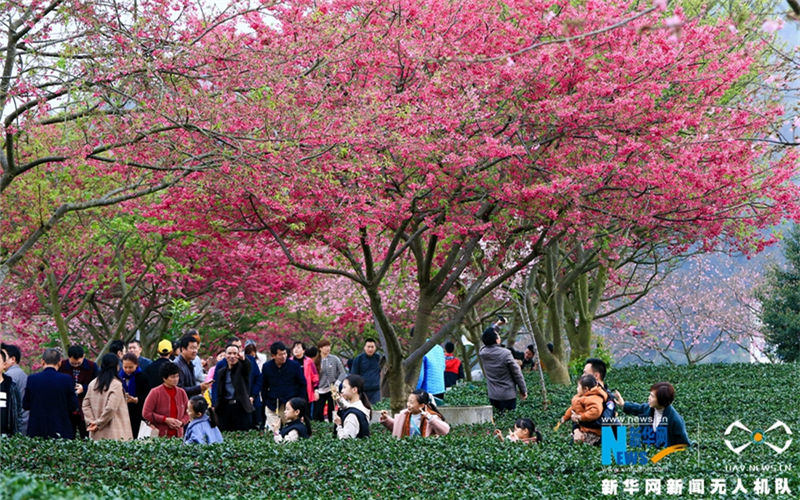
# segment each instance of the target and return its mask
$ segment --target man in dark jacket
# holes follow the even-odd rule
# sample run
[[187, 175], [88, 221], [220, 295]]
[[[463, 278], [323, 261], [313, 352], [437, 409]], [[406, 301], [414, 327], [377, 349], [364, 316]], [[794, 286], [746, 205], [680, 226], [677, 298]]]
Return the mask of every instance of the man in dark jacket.
[[286, 346], [281, 342], [276, 342], [269, 346], [273, 359], [264, 364], [262, 371], [262, 400], [266, 408], [266, 423], [271, 428], [276, 427], [280, 422], [285, 420], [284, 413], [285, 405], [291, 398], [296, 397], [305, 398], [306, 382], [301, 364], [293, 360], [289, 360]]
[[148, 379], [149, 385], [151, 388], [156, 387], [162, 383], [161, 374], [160, 375], [161, 366], [167, 363], [171, 363], [170, 356], [173, 350], [172, 343], [166, 339], [162, 339], [157, 346], [157, 351], [159, 355], [159, 358], [153, 361], [147, 368], [143, 370]]
[[257, 350], [255, 343], [249, 339], [245, 346], [245, 359], [250, 362], [251, 366], [250, 375], [250, 393], [253, 400], [254, 412], [251, 413], [251, 428], [255, 429], [259, 429], [263, 428], [264, 413], [263, 412], [263, 404], [261, 400], [261, 384], [262, 380], [260, 367], [256, 356]]
[[193, 362], [196, 357], [198, 352], [199, 344], [195, 337], [187, 335], [180, 339], [178, 346], [180, 350], [180, 354], [173, 362], [179, 367], [179, 381], [178, 386], [184, 390], [189, 398], [202, 394], [211, 386], [212, 381], [197, 383], [195, 376]]
[[520, 396], [524, 401], [527, 397], [527, 388], [519, 365], [513, 357], [510, 350], [500, 345], [500, 338], [494, 327], [489, 327], [484, 332], [482, 338], [484, 345], [479, 351], [479, 355], [482, 361], [484, 373], [487, 383], [488, 395], [492, 406], [501, 411], [512, 410], [516, 408], [516, 388], [519, 388]]
[[79, 408], [74, 381], [71, 376], [56, 371], [61, 360], [61, 355], [59, 351], [51, 348], [44, 351], [42, 358], [45, 366], [41, 372], [29, 376], [25, 395], [23, 399], [23, 408], [30, 410], [27, 436], [36, 437], [47, 437], [73, 439], [75, 434], [70, 418]]
[[83, 439], [89, 438], [84, 418], [81, 407], [88, 385], [98, 375], [98, 367], [95, 363], [85, 358], [85, 353], [83, 348], [78, 345], [71, 345], [68, 350], [68, 359], [61, 361], [58, 372], [71, 376], [74, 382], [74, 390], [78, 398], [78, 407], [71, 416], [71, 420], [73, 428], [73, 435], [77, 433]]
[[252, 365], [248, 360], [242, 360], [237, 346], [231, 344], [226, 347], [225, 354], [226, 364], [215, 370], [214, 383], [211, 389], [211, 400], [220, 420], [219, 424], [221, 430], [230, 431], [241, 431], [248, 430], [251, 426], [251, 415], [254, 411], [253, 398], [251, 394], [250, 376]]
[[371, 405], [374, 405], [381, 400], [380, 387], [380, 373], [381, 369], [380, 356], [376, 354], [377, 346], [375, 340], [371, 338], [366, 338], [364, 345], [364, 352], [355, 357], [352, 362], [350, 373], [360, 375], [364, 380], [364, 391], [368, 398]]

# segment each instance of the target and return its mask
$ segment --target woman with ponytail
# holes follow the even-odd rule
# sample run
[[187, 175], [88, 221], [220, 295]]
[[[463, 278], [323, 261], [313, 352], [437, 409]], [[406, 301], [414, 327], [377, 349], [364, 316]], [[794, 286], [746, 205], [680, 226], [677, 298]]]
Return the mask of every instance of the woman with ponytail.
[[392, 435], [397, 438], [406, 437], [428, 437], [432, 435], [445, 435], [449, 433], [450, 427], [436, 407], [430, 394], [419, 388], [408, 395], [407, 408], [403, 410], [393, 418], [385, 410], [381, 412], [380, 421], [385, 427], [392, 431]]
[[332, 387], [333, 399], [338, 401], [340, 410], [334, 419], [336, 436], [340, 439], [369, 437], [370, 433], [369, 421], [371, 412], [371, 406], [366, 393], [364, 391], [364, 380], [360, 375], [350, 374], [343, 379], [341, 395]]
[[308, 403], [305, 399], [298, 397], [294, 397], [287, 402], [285, 408], [284, 415], [287, 421], [280, 429], [273, 429], [275, 442], [292, 442], [310, 437], [312, 432], [308, 414]]
[[217, 424], [217, 418], [214, 409], [209, 407], [208, 403], [203, 395], [195, 395], [189, 401], [188, 408], [188, 412], [192, 420], [187, 426], [184, 437], [184, 443], [189, 444], [210, 444], [223, 442], [223, 438]]

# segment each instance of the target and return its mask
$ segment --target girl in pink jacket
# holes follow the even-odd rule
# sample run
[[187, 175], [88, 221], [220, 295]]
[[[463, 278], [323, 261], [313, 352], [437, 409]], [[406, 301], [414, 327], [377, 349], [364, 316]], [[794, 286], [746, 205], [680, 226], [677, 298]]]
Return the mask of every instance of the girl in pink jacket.
[[432, 435], [445, 435], [449, 433], [450, 427], [439, 412], [432, 400], [430, 394], [418, 388], [409, 395], [407, 401], [407, 408], [393, 418], [385, 410], [381, 412], [380, 419], [381, 424], [391, 430], [394, 437], [399, 438], [407, 436], [412, 437], [428, 437]]

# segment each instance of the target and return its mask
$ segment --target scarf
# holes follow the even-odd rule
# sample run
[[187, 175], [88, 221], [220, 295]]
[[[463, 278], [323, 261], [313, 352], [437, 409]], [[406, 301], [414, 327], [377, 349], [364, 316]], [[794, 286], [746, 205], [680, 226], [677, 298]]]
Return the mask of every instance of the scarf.
[[[409, 412], [407, 412], [404, 419], [401, 436], [405, 437], [410, 435], [410, 422], [412, 414]], [[420, 421], [420, 437], [425, 437], [428, 423], [428, 419], [421, 416]], [[434, 412], [429, 409], [428, 412], [432, 415], [441, 416]]]
[[136, 383], [135, 378], [136, 374], [141, 373], [141, 368], [137, 366], [136, 370], [129, 375], [127, 374], [121, 369], [118, 374], [122, 382], [124, 390], [126, 393], [134, 397], [138, 397], [136, 390]]

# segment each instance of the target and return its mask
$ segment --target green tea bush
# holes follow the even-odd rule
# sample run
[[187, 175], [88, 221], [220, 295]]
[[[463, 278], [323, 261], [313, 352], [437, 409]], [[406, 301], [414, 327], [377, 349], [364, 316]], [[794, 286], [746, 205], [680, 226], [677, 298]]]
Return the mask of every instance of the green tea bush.
[[[544, 498], [549, 499], [644, 498], [644, 478], [706, 480], [706, 495], [681, 495], [692, 498], [721, 498], [708, 492], [711, 478], [725, 478], [728, 498], [800, 498], [800, 443], [795, 442], [780, 456], [765, 446], [751, 446], [738, 456], [725, 447], [723, 432], [735, 419], [752, 428], [766, 428], [779, 418], [796, 433], [800, 430], [800, 412], [797, 405], [798, 365], [754, 365], [738, 364], [614, 369], [609, 372], [608, 384], [621, 392], [627, 401], [645, 402], [651, 383], [664, 380], [674, 383], [677, 393], [674, 405], [686, 421], [690, 437], [699, 444], [687, 451], [672, 454], [659, 463], [637, 466], [602, 466], [600, 447], [571, 444], [567, 424], [555, 433], [552, 428], [570, 402], [575, 387], [548, 385], [549, 407], [543, 410], [536, 373], [529, 376], [529, 398], [508, 414], [496, 416], [495, 424], [456, 426], [443, 438], [394, 440], [382, 426], [375, 424], [370, 439], [342, 441], [334, 440], [329, 423], [314, 423], [314, 435], [307, 441], [281, 445], [256, 432], [226, 433], [223, 445], [186, 446], [177, 440], [155, 440], [135, 442], [49, 441], [16, 437], [0, 440], [0, 498], [280, 498]], [[495, 425], [506, 432], [516, 417], [532, 417], [544, 435], [545, 444], [531, 446], [499, 441], [490, 435]], [[485, 385], [470, 382], [447, 394], [447, 403], [486, 404]], [[788, 477], [791, 495], [754, 495], [752, 486], [756, 478]], [[619, 495], [604, 497], [601, 493], [602, 479], [619, 479]], [[638, 495], [626, 495], [621, 488], [623, 479], [640, 479], [642, 490]], [[730, 495], [738, 477], [749, 494]], [[749, 467], [780, 466], [780, 471], [750, 471]], [[730, 469], [745, 466], [744, 472]]]

